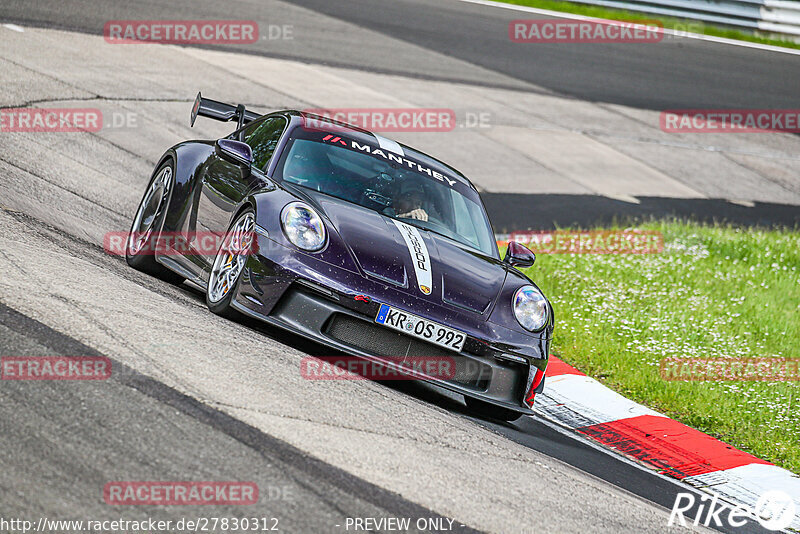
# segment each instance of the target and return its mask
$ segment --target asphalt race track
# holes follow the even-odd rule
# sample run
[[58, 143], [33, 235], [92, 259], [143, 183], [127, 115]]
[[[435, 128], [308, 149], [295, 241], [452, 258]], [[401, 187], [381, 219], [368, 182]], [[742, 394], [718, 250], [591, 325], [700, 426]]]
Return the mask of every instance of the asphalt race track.
[[[13, 490], [3, 502], [4, 510], [29, 518], [44, 513], [50, 516], [70, 517], [78, 509], [83, 517], [105, 517], [105, 503], [98, 501], [96, 489], [108, 482], [102, 477], [109, 472], [124, 477], [139, 473], [141, 478], [153, 477], [152, 461], [158, 460], [161, 479], [183, 478], [189, 473], [206, 480], [218, 480], [220, 476], [256, 482], [279, 527], [292, 531], [313, 532], [330, 531], [332, 525], [344, 525], [347, 517], [398, 517], [444, 520], [437, 514], [339, 469], [312, 458], [297, 449], [134, 370], [115, 361], [113, 382], [76, 389], [59, 382], [33, 389], [20, 384], [3, 387], [3, 447], [6, 451], [24, 449], [12, 455], [19, 472]], [[4, 350], [19, 355], [99, 355], [95, 350], [20, 314], [0, 304], [0, 326]], [[177, 521], [188, 512], [174, 507], [158, 514], [159, 519]], [[232, 517], [240, 514], [233, 506], [214, 510], [215, 515]], [[474, 532], [461, 524], [453, 524], [454, 532]]]
[[[387, 3], [374, 0], [299, 0], [292, 2], [218, 2], [181, 0], [149, 6], [145, 9], [133, 3], [95, 2], [88, 0], [67, 0], [55, 3], [10, 0], [0, 10], [4, 20], [98, 33], [109, 19], [171, 19], [191, 16], [198, 19], [226, 18], [233, 15], [267, 24], [295, 24], [295, 34], [308, 36], [302, 42], [282, 43], [267, 40], [255, 47], [258, 53], [312, 62], [441, 79], [476, 81], [475, 77], [458, 69], [439, 69], [437, 65], [418, 61], [393, 47], [373, 46], [388, 37], [496, 72], [480, 80], [487, 85], [516, 86], [505, 78], [525, 81], [552, 92], [594, 102], [605, 102], [656, 110], [712, 107], [721, 108], [791, 108], [797, 106], [800, 69], [797, 56], [687, 39], [629, 50], [624, 44], [583, 46], [579, 44], [554, 44], [535, 51], [508, 41], [507, 22], [520, 18], [548, 18], [454, 1], [395, 0]], [[359, 39], [355, 39], [348, 26], [356, 27]]]
[[[669, 109], [728, 108], [797, 108], [800, 82], [800, 56], [674, 36], [652, 44], [555, 44], [523, 45], [509, 42], [507, 31], [510, 20], [543, 16], [458, 1], [424, 2], [417, 0], [379, 2], [372, 0], [278, 2], [172, 2], [144, 7], [126, 3], [67, 0], [61, 2], [9, 1], [0, 6], [0, 15], [8, 22], [100, 34], [106, 21], [134, 19], [226, 18], [232, 13], [260, 22], [262, 38], [252, 45], [203, 45], [210, 48], [387, 75], [379, 90], [397, 97], [405, 92], [388, 84], [394, 74], [410, 81], [406, 96], [414, 95], [419, 105], [443, 105], [449, 93], [430, 90], [426, 99], [422, 88], [448, 82], [475, 89], [448, 102], [459, 116], [459, 128], [443, 143], [419, 135], [399, 138], [437, 155], [465, 171], [483, 190], [498, 231], [605, 223], [614, 216], [639, 218], [673, 216], [751, 225], [800, 225], [800, 191], [795, 178], [800, 169], [796, 135], [666, 134], [658, 130], [658, 112]], [[490, 129], [484, 133], [468, 126], [470, 117], [488, 115]], [[495, 207], [509, 204], [538, 206], [521, 214]], [[366, 102], [370, 95], [352, 93], [350, 106]], [[284, 27], [290, 27], [289, 38], [280, 38]], [[497, 111], [497, 102], [505, 104], [504, 112]], [[529, 127], [524, 135], [516, 128]]]
[[[757, 226], [800, 222], [797, 137], [778, 134], [733, 141], [723, 138], [667, 138], [651, 126], [660, 109], [695, 107], [799, 107], [800, 57], [687, 39], [623, 53], [612, 48], [543, 47], [535, 53], [507, 42], [507, 23], [519, 14], [452, 0], [436, 3], [414, 1], [178, 2], [144, 4], [66, 0], [56, 3], [6, 1], [0, 7], [0, 20], [23, 28], [0, 27], [0, 106], [98, 106], [107, 118], [128, 118], [94, 133], [0, 133], [0, 354], [21, 356], [102, 355], [113, 359], [112, 379], [102, 382], [0, 382], [0, 516], [30, 519], [180, 519], [186, 517], [276, 517], [283, 532], [345, 532], [348, 518], [408, 518], [448, 524], [457, 532], [664, 532], [676, 493], [690, 490], [532, 417], [506, 425], [472, 418], [459, 398], [422, 384], [303, 380], [298, 370], [301, 357], [328, 353], [311, 343], [250, 321], [230, 322], [207, 312], [202, 293], [147, 277], [102, 250], [104, 233], [127, 230], [153, 165], [165, 148], [183, 139], [220, 137], [231, 129], [204, 121], [188, 129], [189, 108], [195, 92], [262, 110], [286, 107], [418, 105], [492, 114], [491, 129], [397, 136], [461, 167], [483, 190], [497, 230], [603, 221], [618, 215], [701, 214]], [[108, 46], [98, 34], [110, 19], [256, 19], [262, 27], [292, 25], [293, 39], [263, 40], [249, 47]], [[262, 491], [258, 506], [122, 507], [104, 504], [102, 486], [117, 480], [236, 480], [256, 482]], [[593, 148], [597, 158], [585, 168], [562, 169], [570, 154], [536, 153], [539, 132]], [[597, 161], [607, 162], [608, 179], [579, 179]], [[532, 137], [524, 147], [514, 143], [521, 130]], [[716, 165], [730, 170], [724, 180], [708, 169]], [[761, 532], [756, 523], [729, 532]]]

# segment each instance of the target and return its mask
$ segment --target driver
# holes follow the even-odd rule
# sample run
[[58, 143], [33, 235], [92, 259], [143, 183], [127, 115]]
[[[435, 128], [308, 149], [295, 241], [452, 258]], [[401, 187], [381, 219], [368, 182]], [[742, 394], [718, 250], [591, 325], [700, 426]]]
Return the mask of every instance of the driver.
[[415, 187], [402, 192], [394, 201], [393, 206], [398, 218], [409, 218], [428, 222], [429, 218], [429, 214], [423, 207], [424, 197], [424, 193], [420, 187]]

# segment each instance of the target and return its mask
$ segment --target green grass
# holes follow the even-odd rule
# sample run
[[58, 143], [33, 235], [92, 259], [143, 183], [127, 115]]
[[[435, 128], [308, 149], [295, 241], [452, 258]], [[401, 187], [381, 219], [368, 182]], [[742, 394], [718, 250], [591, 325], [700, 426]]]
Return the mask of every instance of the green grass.
[[552, 301], [556, 320], [553, 353], [622, 394], [748, 452], [800, 474], [800, 382], [683, 382], [662, 380], [658, 362], [666, 357], [697, 358], [800, 357], [800, 232], [785, 231], [747, 230], [721, 226], [711, 227], [679, 222], [645, 223], [638, 228], [663, 232], [665, 241], [664, 253], [643, 255], [538, 254], [536, 265], [527, 271]]
[[[767, 38], [731, 28], [711, 25], [701, 22], [617, 9], [593, 6], [557, 0], [497, 0], [505, 3], [569, 13], [605, 19], [633, 22], [646, 20], [661, 22], [665, 28], [681, 31], [696, 33], [789, 48], [800, 49], [800, 44], [792, 41]], [[671, 36], [665, 36], [666, 40]]]

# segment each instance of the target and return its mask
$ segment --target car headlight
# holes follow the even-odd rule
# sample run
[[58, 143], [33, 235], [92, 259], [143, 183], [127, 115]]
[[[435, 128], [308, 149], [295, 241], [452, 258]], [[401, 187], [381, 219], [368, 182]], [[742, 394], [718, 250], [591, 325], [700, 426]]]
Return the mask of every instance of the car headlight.
[[324, 223], [318, 214], [307, 204], [300, 202], [293, 202], [284, 207], [281, 214], [281, 220], [284, 233], [289, 241], [300, 249], [313, 252], [321, 250], [325, 246], [327, 235]]
[[546, 326], [548, 319], [548, 306], [547, 301], [538, 289], [529, 285], [520, 288], [515, 294], [513, 300], [513, 306], [515, 315], [519, 323], [526, 329], [530, 331], [536, 331], [540, 330]]

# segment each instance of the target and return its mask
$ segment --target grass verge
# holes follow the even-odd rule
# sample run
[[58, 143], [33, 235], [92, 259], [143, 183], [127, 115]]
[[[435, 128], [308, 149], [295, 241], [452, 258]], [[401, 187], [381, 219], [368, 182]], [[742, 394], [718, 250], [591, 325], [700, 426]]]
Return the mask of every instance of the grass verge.
[[800, 382], [688, 382], [663, 380], [658, 369], [661, 359], [670, 357], [703, 358], [800, 357], [800, 232], [773, 230], [749, 230], [675, 222], [658, 222], [639, 225], [640, 229], [661, 231], [666, 244], [663, 253], [643, 255], [541, 254], [527, 274], [541, 287], [554, 306], [556, 322], [553, 353], [621, 394], [735, 446], [800, 474]]
[[800, 49], [800, 44], [792, 41], [766, 38], [735, 29], [712, 25], [696, 21], [635, 12], [625, 10], [580, 4], [557, 0], [496, 0], [504, 3], [557, 11], [611, 20], [634, 22], [646, 20], [660, 22], [666, 28], [678, 31], [689, 32], [776, 46], [795, 49]]

